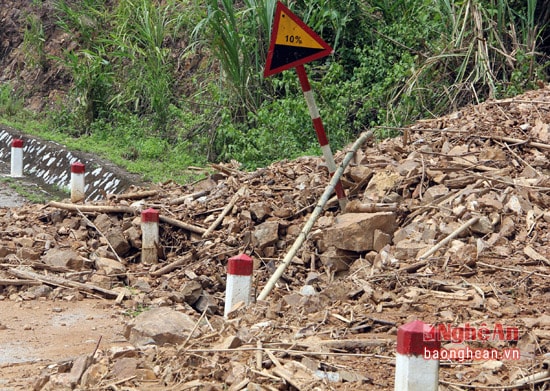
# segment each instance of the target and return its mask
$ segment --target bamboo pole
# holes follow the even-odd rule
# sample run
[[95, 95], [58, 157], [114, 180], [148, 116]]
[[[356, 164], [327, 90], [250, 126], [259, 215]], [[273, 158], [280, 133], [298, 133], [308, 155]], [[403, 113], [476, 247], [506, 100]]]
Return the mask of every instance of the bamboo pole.
[[182, 229], [202, 235], [206, 230], [207, 229], [201, 227], [186, 223], [182, 221], [176, 219], [161, 215], [160, 217], [159, 215], [159, 220], [164, 223], [166, 223]]
[[478, 222], [479, 218], [478, 216], [473, 217], [454, 231], [442, 240], [421, 256], [419, 257], [420, 261], [429, 257], [442, 247], [448, 243], [456, 237], [462, 232], [477, 222]]
[[115, 299], [119, 294], [119, 292], [107, 289], [88, 283], [82, 283], [70, 280], [60, 277], [43, 275], [27, 270], [18, 269], [14, 268], [10, 268], [7, 272], [19, 278], [25, 279], [36, 280], [47, 284], [65, 287], [75, 288], [81, 291], [91, 293], [98, 292], [107, 298]]
[[329, 184], [323, 193], [309, 219], [296, 239], [293, 245], [279, 266], [268, 281], [266, 285], [260, 293], [257, 300], [265, 300], [275, 285], [286, 269], [297, 252], [305, 241], [310, 231], [322, 212], [325, 205], [326, 204], [344, 172], [346, 167], [362, 144], [373, 135], [373, 129], [362, 133], [352, 146], [345, 156], [342, 163], [334, 173]]
[[102, 213], [127, 213], [134, 214], [138, 211], [135, 209], [127, 206], [89, 205], [77, 205], [59, 202], [54, 201], [50, 201], [46, 206], [54, 207], [71, 211], [87, 213], [91, 213], [95, 212]]
[[230, 201], [216, 219], [210, 226], [202, 235], [203, 238], [205, 238], [213, 232], [221, 223], [224, 218], [232, 209], [236, 203], [239, 198], [245, 194], [246, 194], [247, 188], [246, 186], [242, 186], [233, 196]]

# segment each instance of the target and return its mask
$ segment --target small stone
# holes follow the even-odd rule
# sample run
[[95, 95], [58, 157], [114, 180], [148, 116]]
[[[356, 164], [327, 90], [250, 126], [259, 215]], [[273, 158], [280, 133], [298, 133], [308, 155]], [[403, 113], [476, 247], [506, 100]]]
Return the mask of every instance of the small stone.
[[127, 239], [124, 237], [123, 233], [118, 230], [112, 229], [106, 233], [105, 236], [108, 241], [111, 245], [115, 252], [120, 256], [126, 255], [131, 248], [129, 244]]
[[354, 252], [350, 251], [342, 250], [335, 247], [331, 247], [326, 251], [319, 256], [322, 263], [333, 272], [337, 272], [344, 271], [348, 270], [351, 264], [358, 258], [358, 254]]
[[97, 257], [95, 260], [95, 265], [97, 270], [102, 270], [105, 275], [109, 276], [120, 275], [124, 275], [126, 272], [126, 267], [120, 262], [109, 258], [101, 257]]
[[477, 222], [470, 227], [471, 231], [477, 233], [485, 235], [493, 232], [493, 226], [490, 220], [485, 216], [481, 216]]
[[119, 359], [114, 362], [111, 370], [112, 376], [116, 379], [124, 379], [136, 376], [136, 373], [138, 365], [138, 359], [131, 357], [124, 357]]
[[225, 338], [223, 342], [215, 346], [215, 349], [235, 349], [243, 345], [241, 339], [236, 336], [230, 336], [226, 338]]
[[304, 285], [300, 290], [300, 294], [304, 296], [313, 296], [317, 294], [317, 292], [313, 286], [311, 285]]
[[431, 187], [427, 189], [423, 196], [423, 203], [430, 203], [439, 198], [447, 194], [448, 194], [449, 190], [445, 185], [437, 185]]
[[373, 250], [375, 251], [379, 251], [387, 245], [391, 243], [391, 239], [392, 239], [391, 235], [382, 231], [378, 229], [377, 228], [374, 232], [373, 241]]

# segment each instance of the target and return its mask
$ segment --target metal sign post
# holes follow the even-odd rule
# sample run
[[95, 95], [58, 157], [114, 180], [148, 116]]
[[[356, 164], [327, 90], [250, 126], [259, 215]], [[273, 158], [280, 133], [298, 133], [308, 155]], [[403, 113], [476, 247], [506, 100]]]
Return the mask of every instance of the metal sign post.
[[[333, 49], [299, 18], [280, 2], [277, 4], [271, 40], [264, 72], [264, 78], [291, 68], [296, 68], [303, 93], [306, 100], [312, 122], [331, 177], [336, 170], [336, 165], [334, 159], [314, 97], [305, 69], [303, 64], [327, 56], [332, 53]], [[342, 184], [338, 181], [335, 190], [341, 209], [344, 210], [347, 200]]]

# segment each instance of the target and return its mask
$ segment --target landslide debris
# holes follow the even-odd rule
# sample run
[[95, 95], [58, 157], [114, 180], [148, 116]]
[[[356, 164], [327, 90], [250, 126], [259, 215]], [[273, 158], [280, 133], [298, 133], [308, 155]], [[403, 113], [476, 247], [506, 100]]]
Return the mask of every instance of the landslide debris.
[[[205, 179], [188, 185], [164, 183], [107, 196], [101, 201], [83, 204], [53, 203], [0, 210], [0, 299], [14, 301], [45, 300], [86, 300], [88, 296], [103, 297], [111, 303], [113, 313], [133, 313], [123, 331], [127, 341], [101, 341], [96, 350], [73, 359], [70, 365], [46, 365], [30, 379], [35, 390], [81, 389], [340, 390], [392, 390], [397, 327], [417, 318], [427, 323], [494, 329], [503, 326], [520, 330], [515, 340], [444, 341], [445, 348], [493, 348], [497, 353], [516, 348], [521, 355], [520, 361], [496, 357], [489, 360], [441, 361], [441, 389], [450, 390], [501, 386], [541, 390], [548, 386], [550, 351], [550, 245], [550, 162], [550, 86], [511, 99], [491, 100], [438, 119], [421, 121], [404, 129], [401, 137], [366, 143], [357, 153], [341, 179], [350, 201], [345, 213], [339, 212], [337, 199], [333, 198], [267, 299], [236, 307], [224, 320], [223, 307], [227, 258], [244, 253], [255, 259], [252, 297], [256, 297], [300, 233], [330, 179], [322, 158], [308, 157], [279, 162], [253, 172], [240, 171], [238, 162], [214, 165]], [[159, 263], [146, 264], [141, 261], [140, 210], [155, 208], [160, 214]], [[341, 161], [345, 149], [335, 156]]]

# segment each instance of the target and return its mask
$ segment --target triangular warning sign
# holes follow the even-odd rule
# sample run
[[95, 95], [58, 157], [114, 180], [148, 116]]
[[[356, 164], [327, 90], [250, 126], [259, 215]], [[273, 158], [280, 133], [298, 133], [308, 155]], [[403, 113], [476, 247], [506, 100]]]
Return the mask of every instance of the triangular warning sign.
[[286, 7], [279, 1], [276, 8], [274, 22], [264, 75], [266, 77], [280, 72], [315, 60], [327, 56], [333, 52], [332, 48], [309, 27]]

